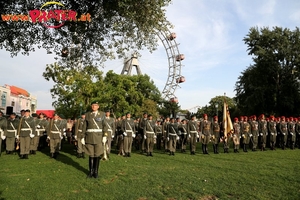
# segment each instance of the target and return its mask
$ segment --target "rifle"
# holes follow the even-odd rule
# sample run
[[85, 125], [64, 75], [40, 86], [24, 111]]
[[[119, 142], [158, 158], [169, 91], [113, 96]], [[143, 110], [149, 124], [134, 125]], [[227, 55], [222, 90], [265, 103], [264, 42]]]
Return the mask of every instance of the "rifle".
[[[23, 117], [21, 117], [21, 119], [19, 123], [17, 134], [17, 136], [19, 136], [22, 123]], [[18, 138], [16, 138], [16, 144], [17, 142], [16, 150], [19, 150], [20, 146], [20, 142]]]
[[[50, 125], [48, 131], [47, 132], [47, 137], [49, 133], [49, 138], [50, 136], [53, 124], [53, 119], [50, 120]], [[49, 147], [50, 145], [50, 139], [49, 141], [48, 136], [46, 140], [46, 141], [48, 144]]]

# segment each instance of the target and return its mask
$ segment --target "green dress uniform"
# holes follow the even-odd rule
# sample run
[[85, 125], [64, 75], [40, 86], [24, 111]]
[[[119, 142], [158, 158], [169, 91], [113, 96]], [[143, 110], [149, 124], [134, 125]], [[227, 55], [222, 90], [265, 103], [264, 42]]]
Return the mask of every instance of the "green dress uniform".
[[46, 130], [47, 125], [48, 127], [49, 122], [50, 121], [48, 121], [44, 118], [40, 118], [36, 119], [36, 135], [38, 138], [38, 144], [37, 148], [40, 149], [44, 147], [45, 146], [45, 142], [47, 138], [46, 133], [47, 135]]
[[295, 146], [297, 146], [300, 150], [300, 117], [299, 117], [296, 123], [295, 129], [296, 135], [296, 142]]
[[279, 127], [281, 135], [281, 145], [282, 149], [285, 149], [286, 147], [288, 133], [288, 129], [287, 124], [284, 119], [283, 117], [283, 120], [280, 122]]
[[268, 124], [268, 128], [270, 135], [270, 146], [271, 150], [275, 150], [276, 141], [277, 133], [277, 127], [276, 129], [277, 124], [274, 120], [274, 118], [271, 118], [271, 119]]
[[19, 123], [19, 119], [14, 118], [14, 119], [9, 118], [7, 121], [7, 126], [6, 143], [6, 150], [8, 154], [12, 153], [15, 149], [15, 139], [17, 135], [17, 131]]
[[182, 123], [182, 125], [181, 123], [179, 127], [180, 135], [180, 144], [181, 152], [186, 152], [187, 136], [187, 124]]
[[146, 137], [146, 142], [147, 156], [153, 156], [153, 152], [154, 142], [154, 138], [156, 138], [155, 126], [155, 122], [152, 120], [146, 120], [144, 130], [144, 134]]
[[91, 178], [91, 177], [98, 178], [98, 172], [100, 161], [100, 157], [103, 155], [104, 151], [103, 142], [102, 144], [103, 138], [103, 134], [102, 130], [103, 126], [103, 121], [105, 117], [105, 116], [104, 112], [96, 111], [94, 112], [87, 112], [85, 115], [85, 122], [83, 126], [82, 133], [82, 140], [85, 144], [84, 148], [84, 152], [88, 155], [89, 155], [89, 172], [88, 177]]
[[242, 127], [242, 131], [243, 145], [243, 150], [244, 152], [248, 152], [247, 148], [248, 148], [250, 142], [251, 132], [251, 128], [250, 124], [246, 121], [243, 121]]
[[198, 125], [196, 120], [195, 119], [191, 119], [187, 124], [187, 130], [188, 136], [190, 139], [190, 149], [191, 155], [195, 155], [196, 149], [196, 145], [198, 133]]
[[163, 134], [162, 125], [158, 124], [155, 124], [155, 128], [154, 129], [156, 133], [157, 136], [156, 145], [157, 150], [161, 150], [161, 145]]
[[62, 134], [63, 121], [58, 119], [51, 119], [47, 126], [46, 125], [47, 137], [48, 135], [47, 139], [51, 141], [49, 141], [50, 145], [50, 157], [52, 158], [56, 158], [58, 155], [61, 148], [61, 141], [63, 137]]
[[162, 125], [163, 137], [163, 144], [165, 151], [165, 152], [169, 151], [169, 147], [168, 144], [169, 146], [169, 141], [167, 139], [168, 126], [170, 122], [169, 121], [165, 121]]
[[295, 129], [295, 123], [294, 121], [290, 121], [288, 124], [288, 131], [290, 139], [290, 145], [291, 143], [290, 147], [291, 149], [295, 149], [296, 136]]
[[2, 140], [6, 140], [5, 139], [6, 136], [5, 136], [7, 133], [7, 119], [1, 115], [3, 115], [2, 111], [1, 113], [0, 120], [0, 156], [2, 152]]
[[77, 141], [77, 157], [80, 158], [85, 158], [84, 150], [84, 146], [81, 141], [82, 137], [82, 133], [84, 124], [85, 123], [85, 119], [81, 118], [79, 119], [78, 119], [75, 125], [75, 138]]
[[220, 139], [220, 123], [219, 125], [218, 121], [214, 121], [212, 124], [212, 135], [211, 140], [213, 144], [213, 146], [214, 154], [218, 154], [219, 153], [218, 151], [218, 147]]
[[117, 136], [116, 140], [117, 148], [119, 152], [118, 151], [118, 155], [122, 155], [121, 156], [125, 155], [124, 150], [124, 136], [122, 130], [122, 120], [118, 120], [116, 123]]
[[18, 135], [20, 143], [20, 155], [21, 159], [28, 159], [28, 155], [30, 152], [30, 142], [32, 137], [33, 139], [35, 132], [35, 121], [33, 117], [28, 116], [28, 117], [25, 116], [21, 118], [19, 125], [20, 126]]
[[233, 124], [234, 131], [233, 135], [234, 151], [236, 153], [238, 153], [240, 142], [241, 134], [240, 136], [241, 129], [240, 124], [237, 120], [238, 120], [237, 118], [236, 121]]
[[109, 117], [105, 117], [103, 121], [103, 132], [105, 136], [106, 134], [107, 140], [104, 145], [104, 159], [110, 158], [109, 157], [111, 149], [111, 145], [113, 137], [114, 137], [116, 128], [115, 127], [115, 122], [114, 118]]
[[261, 119], [259, 122], [259, 131], [260, 139], [261, 147], [261, 151], [264, 151], [266, 146], [267, 139], [268, 133], [267, 121], [265, 119]]
[[30, 153], [35, 154], [36, 154], [37, 149], [38, 149], [40, 138], [44, 134], [45, 130], [46, 127], [48, 123], [47, 120], [43, 119], [34, 119], [36, 127], [35, 130], [36, 130], [33, 138], [31, 138], [30, 145]]
[[139, 123], [139, 132], [141, 140], [139, 149], [143, 150], [142, 151], [142, 152], [146, 152], [146, 136], [144, 134], [144, 128], [146, 124], [147, 118], [142, 118]]
[[172, 122], [168, 124], [167, 131], [167, 140], [169, 141], [168, 148], [169, 146], [170, 155], [175, 155], [176, 147], [176, 139], [178, 136], [178, 127], [176, 123], [172, 123]]
[[252, 142], [253, 146], [252, 147], [252, 151], [256, 151], [256, 150], [258, 143], [258, 138], [259, 134], [258, 123], [254, 118], [253, 121], [249, 124], [251, 124], [251, 132], [250, 137], [252, 137]]
[[212, 132], [212, 124], [211, 122], [207, 120], [203, 120], [201, 123], [200, 128], [200, 132], [202, 133], [201, 138], [202, 146], [202, 150], [203, 154], [208, 154], [207, 146], [209, 142]]
[[124, 145], [125, 157], [131, 157], [132, 144], [133, 140], [133, 135], [135, 132], [135, 127], [134, 120], [130, 118], [127, 118], [122, 121], [122, 129], [124, 136]]

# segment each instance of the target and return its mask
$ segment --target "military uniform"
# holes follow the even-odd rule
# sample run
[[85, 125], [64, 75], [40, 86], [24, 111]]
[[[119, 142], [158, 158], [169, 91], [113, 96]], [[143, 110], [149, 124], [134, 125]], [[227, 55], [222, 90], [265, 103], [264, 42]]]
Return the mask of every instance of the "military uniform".
[[[31, 137], [32, 139], [35, 135], [35, 122], [33, 117], [27, 116], [25, 114], [25, 116], [21, 118], [19, 126], [20, 126], [19, 132], [18, 132], [17, 136], [19, 140], [20, 144], [20, 158], [23, 159], [28, 159], [28, 155], [30, 152], [30, 145]], [[29, 114], [31, 112], [28, 110], [25, 112]]]
[[63, 121], [58, 119], [58, 115], [55, 114], [54, 118], [52, 119], [51, 119], [46, 128], [47, 132], [47, 139], [49, 140], [50, 146], [50, 157], [53, 158], [57, 158], [58, 155], [61, 148], [61, 141], [63, 137]]
[[234, 131], [233, 135], [234, 151], [236, 153], [238, 153], [240, 142], [241, 134], [240, 136], [241, 129], [239, 121], [238, 123], [238, 118], [235, 118], [234, 121], [233, 125]]
[[152, 115], [148, 115], [148, 119], [145, 123], [144, 132], [145, 137], [146, 135], [147, 155], [148, 156], [153, 156], [153, 154], [154, 140], [156, 137], [155, 127], [155, 123], [152, 119]]
[[288, 133], [288, 126], [286, 122], [285, 123], [285, 118], [283, 115], [282, 120], [279, 125], [280, 132], [281, 136], [281, 146], [283, 150], [284, 148], [285, 150], [287, 141]]
[[247, 122], [247, 118], [245, 116], [244, 119], [242, 126], [242, 130], [243, 146], [243, 150], [244, 152], [248, 152], [248, 150], [247, 149], [250, 141], [251, 133], [251, 125]]
[[296, 145], [300, 150], [300, 117], [299, 117], [296, 123], [295, 129], [296, 135]]
[[266, 146], [267, 139], [268, 133], [267, 121], [265, 119], [264, 115], [262, 114], [260, 118], [259, 125], [260, 142], [261, 146], [261, 151], [264, 151]]
[[124, 137], [122, 129], [122, 121], [124, 120], [120, 119], [116, 122], [117, 135], [117, 139], [116, 144], [117, 142], [117, 147], [119, 151], [118, 155], [123, 155], [121, 156], [125, 155], [124, 150]]
[[170, 122], [169, 119], [170, 118], [167, 118], [162, 125], [163, 133], [163, 143], [165, 151], [165, 152], [169, 151], [169, 147], [168, 144], [169, 146], [169, 141], [167, 139], [168, 126]]
[[202, 150], [203, 154], [208, 154], [208, 150], [207, 146], [209, 142], [212, 132], [212, 124], [211, 122], [207, 120], [207, 116], [208, 115], [204, 114], [204, 119], [201, 123], [200, 128], [200, 132], [202, 133], [201, 138], [202, 146]]
[[144, 134], [144, 129], [147, 119], [147, 113], [144, 113], [143, 116], [144, 117], [140, 120], [139, 125], [139, 132], [140, 136], [138, 137], [142, 140], [139, 142], [140, 146], [139, 149], [143, 150], [142, 151], [142, 152], [146, 152], [146, 144], [145, 146], [146, 140], [146, 136]]
[[180, 137], [180, 144], [181, 152], [186, 152], [187, 136], [187, 124], [185, 119], [183, 120], [182, 121], [182, 122], [179, 127]]
[[125, 157], [131, 157], [131, 153], [132, 147], [133, 138], [135, 131], [135, 129], [134, 120], [130, 118], [130, 113], [127, 113], [126, 117], [128, 117], [122, 121], [122, 129], [124, 137], [124, 145]]
[[290, 139], [290, 147], [291, 149], [295, 149], [296, 136], [295, 129], [295, 122], [292, 120], [294, 120], [292, 116], [290, 119], [290, 122], [288, 124], [288, 131]]
[[7, 133], [7, 120], [4, 116], [3, 118], [3, 114], [0, 110], [0, 154], [1, 156], [2, 148], [2, 140], [5, 140], [6, 136], [5, 136]]
[[176, 124], [174, 119], [172, 118], [170, 123], [168, 124], [167, 129], [167, 139], [169, 142], [168, 146], [169, 148], [170, 154], [168, 155], [175, 155], [176, 147], [176, 140], [178, 136], [178, 128], [177, 124]]
[[154, 129], [156, 133], [157, 138], [156, 141], [156, 146], [158, 150], [161, 150], [161, 144], [163, 136], [162, 132], [163, 133], [162, 125], [160, 123], [162, 122], [158, 121], [157, 122], [154, 128]]
[[75, 140], [77, 140], [77, 157], [80, 158], [85, 158], [84, 146], [81, 141], [83, 136], [82, 133], [85, 122], [85, 114], [82, 114], [82, 118], [78, 119], [75, 125]]
[[220, 139], [220, 124], [219, 124], [217, 116], [215, 116], [214, 119], [215, 119], [213, 123], [212, 124], [212, 135], [211, 140], [213, 144], [213, 146], [214, 154], [218, 154], [219, 153], [218, 151], [218, 147]]
[[256, 150], [258, 143], [258, 138], [259, 134], [258, 123], [256, 120], [256, 116], [254, 116], [252, 122], [250, 123], [251, 125], [251, 133], [250, 137], [252, 137], [252, 142], [253, 146], [252, 147], [252, 151], [256, 151]]
[[[112, 119], [109, 115], [105, 117], [103, 121], [103, 130], [104, 136], [106, 133], [107, 140], [104, 145], [104, 159], [110, 158], [109, 157], [111, 149], [111, 146], [112, 140], [115, 134], [115, 121], [113, 117]], [[106, 112], [110, 113], [109, 111]]]
[[10, 117], [7, 121], [7, 125], [6, 142], [6, 150], [7, 154], [8, 154], [12, 153], [15, 149], [15, 139], [17, 136], [17, 131], [19, 124], [19, 119], [17, 119], [14, 117], [16, 116], [14, 112], [13, 114], [14, 116], [13, 118]]
[[191, 120], [188, 122], [187, 126], [187, 130], [188, 136], [190, 139], [190, 149], [191, 155], [195, 155], [196, 149], [196, 145], [198, 133], [198, 127], [197, 129], [198, 125], [196, 120], [195, 122], [195, 116], [193, 116], [195, 115], [191, 116]]
[[45, 142], [47, 138], [46, 133], [46, 127], [48, 126], [49, 122], [44, 118], [44, 114], [42, 113], [38, 116], [41, 118], [36, 119], [35, 124], [36, 122], [36, 136], [38, 140], [37, 143], [37, 148], [40, 149], [44, 147], [45, 147]]
[[271, 150], [275, 150], [276, 141], [277, 133], [277, 127], [276, 129], [277, 124], [274, 120], [274, 116], [272, 116], [271, 115], [270, 120], [268, 123], [268, 130], [270, 134], [270, 146]]

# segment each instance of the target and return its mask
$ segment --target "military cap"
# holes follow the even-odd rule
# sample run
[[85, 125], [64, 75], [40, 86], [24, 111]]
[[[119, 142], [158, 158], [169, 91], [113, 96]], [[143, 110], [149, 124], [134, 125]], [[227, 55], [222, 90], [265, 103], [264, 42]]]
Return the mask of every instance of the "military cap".
[[147, 115], [147, 112], [144, 112], [143, 115]]
[[204, 114], [203, 117], [207, 116], [207, 114]]
[[85, 115], [85, 112], [81, 112], [81, 115]]
[[127, 112], [126, 115], [131, 114], [130, 112]]
[[218, 119], [218, 116], [215, 116], [212, 118], [217, 119]]
[[32, 117], [37, 117], [38, 116], [37, 113], [32, 113]]
[[197, 115], [194, 114], [190, 116], [192, 117], [191, 118], [195, 117]]
[[148, 114], [148, 117], [151, 117], [152, 115], [153, 114]]
[[238, 118], [236, 117], [235, 116], [234, 121], [238, 121]]
[[54, 117], [55, 116], [59, 116], [59, 115], [55, 113], [53, 116]]
[[110, 109], [105, 109], [105, 112], [110, 112]]
[[188, 120], [186, 119], [182, 119], [181, 122], [186, 121]]
[[16, 117], [16, 113], [14, 112], [13, 112], [9, 115], [15, 115]]
[[23, 113], [21, 112], [25, 112], [25, 110], [23, 108], [20, 112]]
[[41, 115], [45, 115], [45, 114], [41, 112], [40, 114], [39, 112], [39, 117]]
[[95, 104], [99, 104], [98, 101], [93, 101], [92, 100], [91, 105]]
[[30, 112], [30, 110], [28, 109], [26, 110], [24, 111], [26, 112]]

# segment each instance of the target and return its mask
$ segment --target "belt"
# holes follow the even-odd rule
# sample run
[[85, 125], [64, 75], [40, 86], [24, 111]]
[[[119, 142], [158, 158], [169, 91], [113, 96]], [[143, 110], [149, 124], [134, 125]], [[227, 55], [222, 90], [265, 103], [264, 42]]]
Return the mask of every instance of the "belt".
[[146, 133], [150, 134], [154, 134], [154, 132], [152, 132], [146, 131]]
[[126, 130], [126, 132], [131, 132], [132, 133], [134, 131], [130, 130]]
[[16, 132], [18, 130], [7, 130], [7, 132]]
[[33, 130], [31, 128], [21, 128], [22, 132], [23, 131]]
[[103, 130], [101, 129], [87, 129], [86, 132], [101, 132]]
[[190, 133], [197, 133], [197, 131], [190, 131]]
[[83, 131], [79, 129], [78, 132], [82, 132]]
[[169, 133], [169, 135], [173, 136], [177, 136], [177, 134], [175, 133]]
[[51, 133], [60, 134], [62, 132], [56, 131], [51, 131]]

